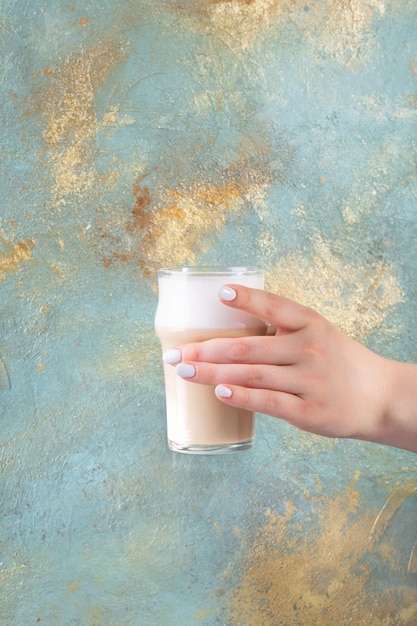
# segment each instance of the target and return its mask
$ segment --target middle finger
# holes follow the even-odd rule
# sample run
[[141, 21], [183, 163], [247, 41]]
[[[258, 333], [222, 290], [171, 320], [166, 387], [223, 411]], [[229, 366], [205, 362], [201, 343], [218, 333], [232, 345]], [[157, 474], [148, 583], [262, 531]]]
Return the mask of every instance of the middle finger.
[[[182, 361], [231, 364], [236, 363], [275, 365], [291, 365], [297, 362], [297, 342], [294, 334], [275, 336], [254, 336], [238, 338], [230, 338], [212, 339], [201, 342], [181, 345], [177, 348], [178, 352], [177, 362]], [[174, 360], [169, 362], [176, 364]]]

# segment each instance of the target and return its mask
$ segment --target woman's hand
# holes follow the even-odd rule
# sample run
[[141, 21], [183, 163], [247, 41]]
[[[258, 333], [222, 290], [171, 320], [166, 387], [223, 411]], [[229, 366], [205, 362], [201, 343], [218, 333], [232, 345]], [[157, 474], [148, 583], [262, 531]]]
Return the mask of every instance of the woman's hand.
[[[275, 416], [307, 431], [331, 437], [348, 437], [389, 444], [417, 452], [417, 366], [399, 363], [382, 358], [343, 334], [327, 320], [316, 312], [278, 295], [237, 285], [228, 285], [218, 292], [225, 305], [240, 309], [263, 320], [276, 329], [275, 334], [231, 339], [214, 339], [180, 346], [164, 355], [164, 360], [177, 366], [177, 374], [190, 381], [215, 386], [218, 398], [230, 405]], [[398, 410], [398, 401], [403, 409]]]

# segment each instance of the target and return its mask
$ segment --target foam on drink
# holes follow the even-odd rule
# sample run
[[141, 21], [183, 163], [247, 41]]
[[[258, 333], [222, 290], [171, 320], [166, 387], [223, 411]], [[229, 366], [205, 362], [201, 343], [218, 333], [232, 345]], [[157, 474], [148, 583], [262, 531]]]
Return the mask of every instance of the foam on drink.
[[235, 273], [231, 270], [229, 274], [206, 275], [202, 272], [196, 273], [194, 268], [183, 268], [183, 271], [159, 274], [159, 301], [154, 325], [169, 327], [174, 329], [207, 328], [241, 328], [258, 327], [262, 324], [260, 320], [246, 313], [226, 306], [219, 299], [217, 294], [221, 286], [228, 282], [263, 289], [263, 275], [261, 281], [258, 274], [245, 274], [237, 268]]

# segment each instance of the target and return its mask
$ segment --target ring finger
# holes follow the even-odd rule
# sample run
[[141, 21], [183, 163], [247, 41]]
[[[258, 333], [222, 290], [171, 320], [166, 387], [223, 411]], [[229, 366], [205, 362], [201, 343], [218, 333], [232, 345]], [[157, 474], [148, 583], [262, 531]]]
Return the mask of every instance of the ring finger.
[[232, 365], [228, 364], [195, 363], [183, 362], [176, 367], [176, 374], [185, 380], [197, 383], [210, 385], [227, 384], [250, 388], [277, 390], [293, 394], [301, 394], [302, 390], [299, 379], [293, 366], [257, 365], [236, 364]]

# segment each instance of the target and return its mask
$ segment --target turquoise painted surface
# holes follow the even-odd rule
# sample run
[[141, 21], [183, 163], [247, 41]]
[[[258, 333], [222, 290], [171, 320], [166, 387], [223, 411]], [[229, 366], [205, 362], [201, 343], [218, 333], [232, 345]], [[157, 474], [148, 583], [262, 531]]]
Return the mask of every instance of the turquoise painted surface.
[[170, 453], [166, 448], [162, 367], [152, 324], [156, 305], [156, 267], [176, 263], [256, 263], [266, 267], [268, 286], [318, 308], [347, 332], [387, 356], [415, 362], [416, 344], [417, 54], [417, 7], [411, 0], [200, 2], [131, 1], [78, 3], [4, 0], [1, 6], [2, 203], [0, 210], [0, 496], [1, 500], [0, 623], [7, 625], [183, 625], [325, 626], [337, 624], [410, 625], [417, 623], [416, 560], [416, 460], [412, 454], [359, 442], [326, 440], [299, 432], [267, 416], [257, 416], [257, 443], [251, 452], [227, 458], [193, 458]]

